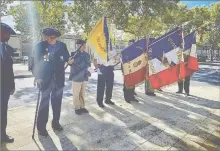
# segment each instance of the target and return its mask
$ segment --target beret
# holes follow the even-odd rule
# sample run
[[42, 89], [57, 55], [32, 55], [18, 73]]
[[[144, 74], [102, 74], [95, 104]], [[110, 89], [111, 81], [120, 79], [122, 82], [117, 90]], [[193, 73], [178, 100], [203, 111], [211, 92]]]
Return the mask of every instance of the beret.
[[2, 29], [6, 30], [9, 34], [14, 35], [16, 35], [16, 32], [8, 25], [4, 23], [1, 23], [1, 29]]
[[47, 36], [54, 36], [59, 37], [61, 34], [59, 31], [53, 28], [46, 28], [43, 30], [43, 34]]
[[132, 39], [128, 41], [134, 43], [135, 41], [136, 40]]

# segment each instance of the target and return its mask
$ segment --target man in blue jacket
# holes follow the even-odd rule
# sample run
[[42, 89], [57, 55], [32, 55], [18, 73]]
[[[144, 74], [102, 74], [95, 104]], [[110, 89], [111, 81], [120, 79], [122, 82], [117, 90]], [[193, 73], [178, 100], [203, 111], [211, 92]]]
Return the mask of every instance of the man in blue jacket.
[[78, 49], [80, 49], [73, 53], [74, 59], [73, 63], [71, 66], [71, 75], [73, 94], [73, 103], [75, 111], [75, 113], [79, 115], [83, 113], [88, 113], [88, 111], [85, 107], [85, 93], [88, 81], [89, 73], [88, 69], [91, 65], [90, 58], [90, 56], [87, 51], [86, 45], [86, 41], [80, 39], [77, 41]]
[[37, 44], [34, 53], [34, 62], [33, 73], [35, 77], [35, 82], [40, 86], [41, 94], [42, 95], [38, 113], [37, 124], [38, 133], [43, 136], [49, 135], [46, 129], [46, 125], [48, 120], [49, 106], [49, 101], [51, 98], [51, 101], [53, 112], [52, 128], [55, 130], [62, 131], [63, 129], [59, 122], [60, 117], [61, 107], [65, 77], [64, 66], [67, 61], [70, 65], [73, 61], [69, 59], [69, 53], [66, 46], [63, 42], [57, 41], [56, 38], [60, 36], [60, 32], [55, 29], [51, 28], [47, 28], [42, 31], [46, 40], [41, 42]]
[[14, 51], [12, 47], [7, 44], [8, 41], [10, 37], [10, 35], [12, 35], [16, 34], [13, 29], [6, 24], [2, 23], [1, 24], [1, 39], [0, 50], [1, 70], [1, 114], [1, 143], [4, 142], [11, 143], [15, 140], [6, 134], [7, 121], [7, 117], [8, 103], [10, 96], [11, 95], [14, 93], [15, 89], [14, 77], [13, 68], [13, 59], [12, 61], [13, 51]]

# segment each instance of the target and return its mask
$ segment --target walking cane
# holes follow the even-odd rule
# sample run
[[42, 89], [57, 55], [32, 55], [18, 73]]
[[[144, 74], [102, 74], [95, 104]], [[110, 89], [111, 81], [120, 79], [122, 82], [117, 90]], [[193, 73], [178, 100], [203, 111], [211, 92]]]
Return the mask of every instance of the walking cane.
[[38, 88], [39, 88], [38, 95], [36, 108], [35, 115], [34, 123], [33, 130], [32, 139], [34, 139], [35, 130], [37, 117], [38, 116], [38, 112], [40, 100], [40, 85], [39, 83]]

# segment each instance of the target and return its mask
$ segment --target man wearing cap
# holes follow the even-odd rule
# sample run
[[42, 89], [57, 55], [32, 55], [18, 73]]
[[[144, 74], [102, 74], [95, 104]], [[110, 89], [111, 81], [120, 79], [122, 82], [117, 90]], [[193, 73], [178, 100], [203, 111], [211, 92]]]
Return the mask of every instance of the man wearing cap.
[[[139, 102], [135, 97], [134, 95], [136, 95], [135, 91], [135, 87], [129, 88], [126, 87], [124, 82], [124, 86], [123, 90], [124, 94], [124, 98], [127, 103], [131, 103], [131, 101]], [[128, 47], [135, 43], [135, 40], [133, 39], [131, 40], [129, 40], [129, 42]], [[122, 72], [123, 74], [123, 65], [121, 65]]]
[[58, 131], [62, 131], [63, 129], [59, 122], [60, 117], [61, 105], [62, 101], [63, 89], [65, 80], [65, 76], [64, 67], [66, 61], [68, 64], [72, 64], [72, 60], [69, 59], [69, 53], [66, 46], [63, 42], [58, 41], [55, 39], [61, 35], [59, 31], [55, 29], [51, 28], [47, 28], [42, 31], [46, 40], [38, 43], [35, 48], [34, 57], [34, 66], [33, 73], [35, 77], [35, 82], [38, 84], [41, 91], [41, 100], [38, 113], [37, 124], [38, 133], [43, 136], [49, 135], [46, 129], [46, 125], [48, 120], [49, 108], [49, 101], [51, 98], [51, 101], [53, 112], [52, 128]]
[[10, 28], [7, 24], [1, 23], [1, 43], [0, 47], [1, 63], [1, 142], [6, 142], [11, 143], [15, 140], [6, 134], [7, 121], [7, 117], [8, 103], [10, 96], [11, 95], [14, 93], [15, 89], [14, 77], [13, 68], [13, 59], [12, 61], [13, 51], [14, 51], [12, 47], [5, 43], [9, 42], [8, 41], [10, 37], [10, 35], [14, 35], [16, 34], [11, 27]]
[[73, 98], [73, 103], [75, 111], [75, 113], [79, 115], [83, 113], [88, 113], [88, 111], [85, 107], [85, 94], [86, 88], [88, 81], [89, 73], [88, 68], [91, 66], [90, 57], [89, 53], [87, 53], [86, 42], [85, 40], [79, 39], [76, 44], [77, 44], [78, 49], [71, 55], [73, 58], [73, 63], [71, 66], [71, 78], [72, 82]]

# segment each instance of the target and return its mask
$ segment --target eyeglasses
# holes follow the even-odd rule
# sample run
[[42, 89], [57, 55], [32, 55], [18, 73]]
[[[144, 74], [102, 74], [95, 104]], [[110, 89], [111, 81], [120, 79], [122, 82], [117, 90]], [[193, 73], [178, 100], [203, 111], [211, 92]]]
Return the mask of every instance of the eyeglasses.
[[56, 39], [56, 36], [49, 36], [50, 39]]

